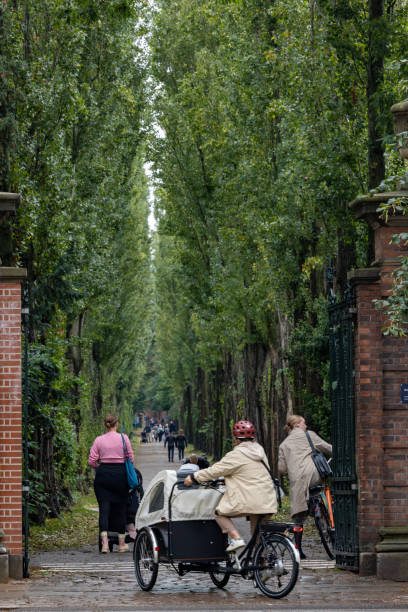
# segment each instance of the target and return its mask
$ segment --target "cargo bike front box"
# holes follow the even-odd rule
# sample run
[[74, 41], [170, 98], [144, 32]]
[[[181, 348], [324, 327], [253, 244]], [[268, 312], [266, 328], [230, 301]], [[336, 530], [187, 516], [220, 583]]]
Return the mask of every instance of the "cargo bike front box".
[[[184, 487], [183, 482], [186, 472], [182, 472], [179, 478], [174, 470], [163, 470], [157, 474], [146, 491], [137, 513], [135, 522], [139, 540], [143, 536], [146, 545], [150, 541], [155, 562], [186, 564], [181, 573], [194, 569], [194, 565], [198, 563], [201, 571], [207, 566], [211, 570], [211, 563], [226, 560], [227, 537], [223, 534], [214, 519], [214, 511], [223, 493], [223, 488]], [[135, 552], [138, 547], [135, 542]]]

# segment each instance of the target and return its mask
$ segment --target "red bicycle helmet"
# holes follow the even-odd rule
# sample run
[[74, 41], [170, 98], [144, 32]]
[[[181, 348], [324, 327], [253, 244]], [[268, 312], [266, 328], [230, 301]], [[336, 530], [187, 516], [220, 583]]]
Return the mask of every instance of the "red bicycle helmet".
[[252, 423], [248, 421], [243, 421], [241, 420], [234, 424], [232, 432], [235, 437], [239, 439], [251, 439], [255, 437], [255, 429]]

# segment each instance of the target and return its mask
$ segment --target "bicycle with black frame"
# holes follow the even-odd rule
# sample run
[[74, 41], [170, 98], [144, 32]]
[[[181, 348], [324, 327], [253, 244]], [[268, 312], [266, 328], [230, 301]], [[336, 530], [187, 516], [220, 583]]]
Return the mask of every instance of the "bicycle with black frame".
[[[211, 577], [215, 585], [221, 587], [228, 582], [230, 575], [239, 575], [246, 579], [253, 579], [255, 584], [264, 595], [273, 598], [281, 598], [287, 595], [293, 588], [297, 580], [300, 560], [297, 542], [303, 531], [303, 527], [292, 523], [283, 523], [270, 520], [265, 521], [261, 514], [258, 520], [254, 532], [245, 548], [241, 549], [234, 553], [230, 553], [230, 557], [224, 566], [220, 566], [217, 575], [218, 585], [213, 573]], [[291, 534], [294, 538], [294, 544], [290, 538]]]

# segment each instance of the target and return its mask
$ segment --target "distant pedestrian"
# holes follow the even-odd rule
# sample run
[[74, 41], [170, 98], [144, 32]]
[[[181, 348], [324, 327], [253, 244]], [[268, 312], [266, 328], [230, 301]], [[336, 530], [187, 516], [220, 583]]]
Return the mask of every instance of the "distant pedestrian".
[[183, 429], [179, 429], [178, 434], [175, 439], [175, 441], [178, 451], [178, 459], [181, 460], [184, 458], [184, 450], [187, 446], [187, 442]]
[[170, 462], [174, 462], [174, 454], [175, 442], [175, 438], [174, 434], [169, 432], [169, 433], [165, 439], [164, 444], [165, 448], [167, 444], [168, 454], [168, 461]]
[[170, 433], [175, 433], [177, 428], [173, 420], [170, 420], [168, 428]]
[[149, 424], [147, 424], [144, 429], [146, 436], [147, 442], [151, 442], [151, 428]]
[[162, 425], [160, 424], [159, 423], [158, 430], [158, 439], [161, 444], [161, 441], [164, 433], [164, 429]]

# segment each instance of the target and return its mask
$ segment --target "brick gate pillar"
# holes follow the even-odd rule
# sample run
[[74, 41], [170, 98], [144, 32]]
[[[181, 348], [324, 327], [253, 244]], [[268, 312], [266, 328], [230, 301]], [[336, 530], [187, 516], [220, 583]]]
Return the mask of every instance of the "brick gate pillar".
[[[408, 342], [406, 338], [385, 336], [382, 332], [387, 320], [383, 312], [375, 307], [374, 300], [386, 298], [390, 294], [392, 283], [392, 273], [399, 264], [402, 255], [408, 255], [407, 246], [390, 243], [393, 235], [408, 230], [408, 217], [398, 214], [391, 215], [386, 222], [377, 211], [381, 202], [386, 202], [392, 197], [407, 197], [407, 191], [384, 193], [356, 200], [350, 205], [357, 218], [366, 220], [374, 230], [375, 240], [375, 260], [371, 268], [354, 270], [348, 276], [355, 288], [357, 312], [355, 339], [356, 460], [359, 488], [358, 520], [359, 526], [360, 572], [364, 574], [376, 573], [379, 577], [404, 580], [408, 580], [408, 404], [401, 402], [401, 385], [408, 382]], [[380, 536], [384, 537], [384, 542], [380, 542]]]
[[22, 432], [21, 387], [21, 283], [26, 275], [26, 270], [19, 268], [0, 267], [0, 527], [4, 532], [3, 543], [9, 552], [9, 572], [12, 577], [22, 578]]
[[0, 581], [7, 580], [7, 573], [14, 578], [22, 578], [23, 561], [22, 548], [22, 424], [21, 367], [21, 284], [27, 273], [25, 269], [8, 266], [12, 261], [12, 247], [11, 218], [14, 214], [20, 199], [18, 194], [0, 192], [0, 529], [4, 534], [1, 544], [7, 549], [8, 555], [0, 555], [1, 564]]

